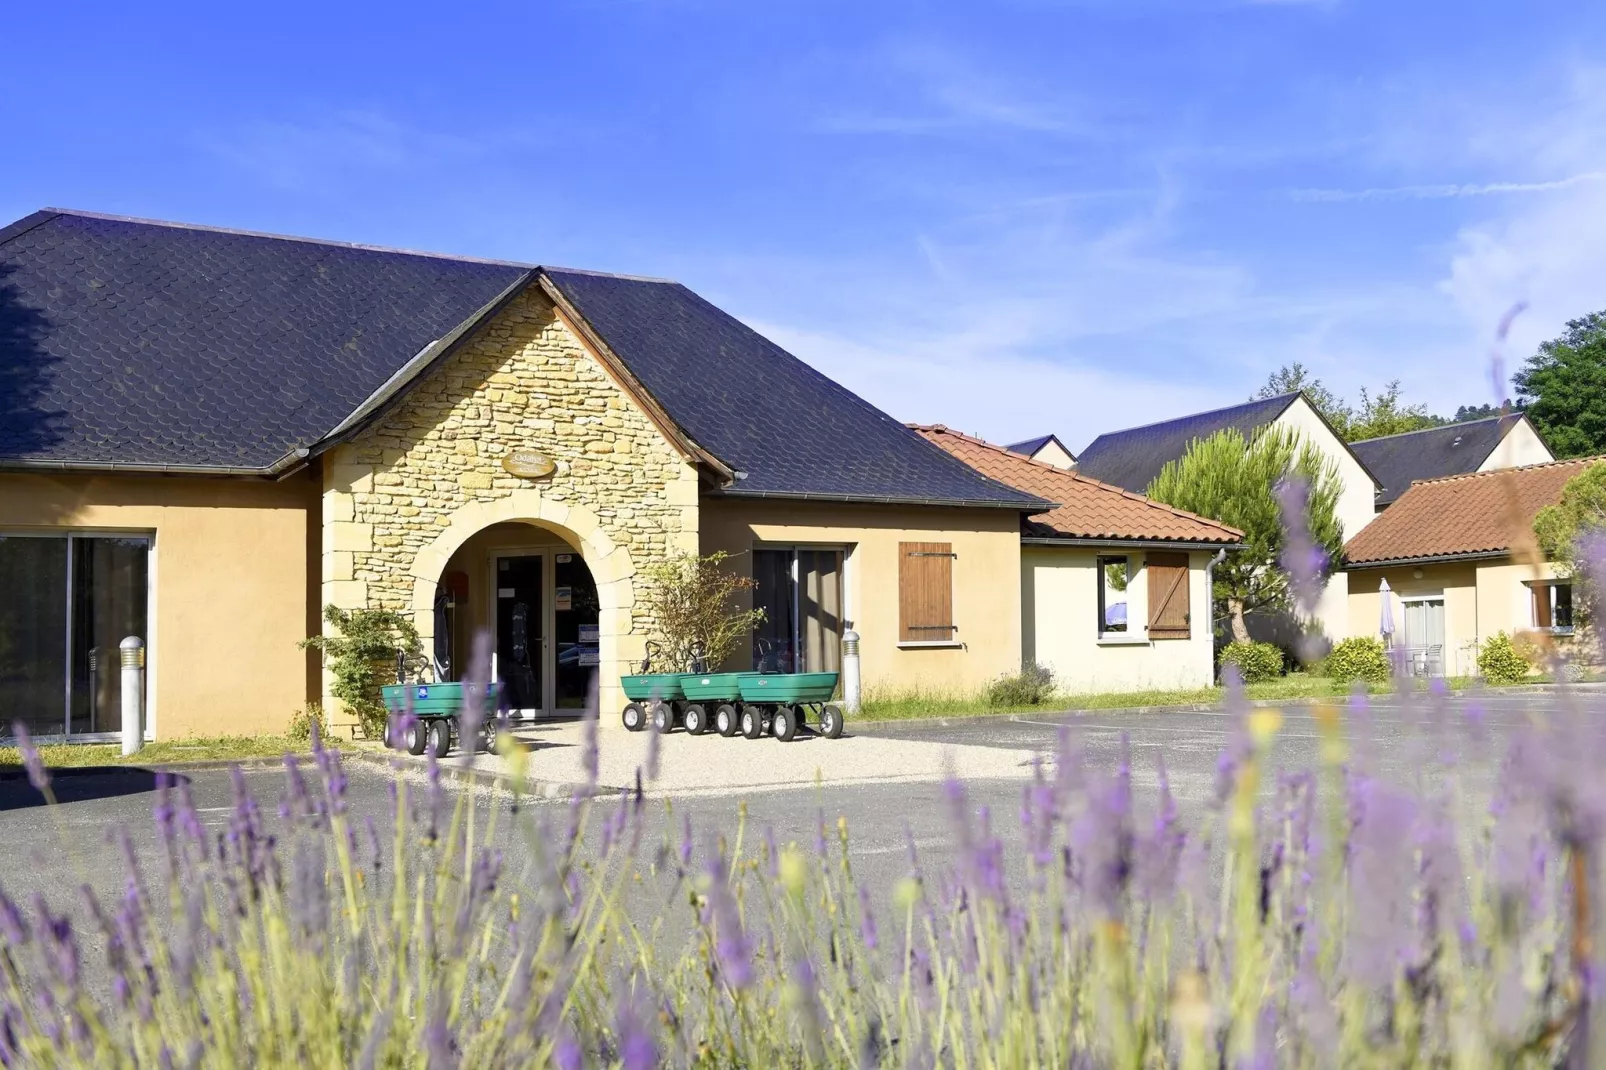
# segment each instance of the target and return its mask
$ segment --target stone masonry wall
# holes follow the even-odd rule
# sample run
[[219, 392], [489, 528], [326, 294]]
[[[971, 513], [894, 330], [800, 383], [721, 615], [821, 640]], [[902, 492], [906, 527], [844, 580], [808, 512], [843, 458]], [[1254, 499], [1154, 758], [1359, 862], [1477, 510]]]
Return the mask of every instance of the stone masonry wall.
[[[617, 583], [615, 623], [603, 622], [605, 660], [611, 630], [617, 661], [635, 655], [649, 623], [629, 593], [629, 581], [641, 564], [698, 546], [697, 474], [557, 317], [550, 302], [533, 288], [514, 300], [379, 422], [328, 458], [325, 469], [323, 567], [323, 601], [350, 608], [363, 606], [415, 611], [418, 579], [439, 580], [433, 561], [445, 559], [439, 544], [500, 519], [559, 520], [551, 525], [578, 544], [601, 585]], [[538, 481], [514, 477], [503, 470], [501, 460], [512, 450], [539, 450], [558, 464], [554, 475]]]

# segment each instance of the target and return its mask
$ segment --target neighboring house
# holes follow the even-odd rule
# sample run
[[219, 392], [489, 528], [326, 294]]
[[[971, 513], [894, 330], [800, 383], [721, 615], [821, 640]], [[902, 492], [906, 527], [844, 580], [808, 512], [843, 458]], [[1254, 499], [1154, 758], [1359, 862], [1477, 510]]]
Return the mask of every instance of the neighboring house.
[[1345, 569], [1349, 577], [1350, 616], [1353, 634], [1380, 634], [1382, 581], [1388, 580], [1395, 644], [1404, 647], [1415, 670], [1428, 674], [1467, 675], [1475, 672], [1477, 651], [1494, 633], [1539, 630], [1565, 635], [1572, 631], [1572, 586], [1550, 563], [1524, 562], [1523, 555], [1536, 553], [1531, 524], [1540, 508], [1558, 501], [1566, 482], [1603, 458], [1593, 457], [1416, 482], [1345, 547]]
[[[1077, 472], [1142, 494], [1168, 461], [1180, 459], [1192, 443], [1227, 429], [1235, 429], [1248, 438], [1267, 427], [1277, 426], [1292, 429], [1336, 466], [1342, 487], [1336, 513], [1346, 539], [1361, 531], [1375, 516], [1374, 500], [1379, 484], [1345, 441], [1303, 394], [1296, 392], [1101, 435], [1078, 455]], [[1327, 637], [1337, 639], [1349, 635], [1346, 580], [1342, 572], [1332, 574], [1315, 613]], [[1257, 638], [1287, 639], [1278, 632], [1253, 627]]]
[[1376, 509], [1380, 512], [1396, 501], [1416, 481], [1544, 463], [1556, 459], [1525, 414], [1516, 413], [1354, 442], [1350, 446], [1382, 486], [1376, 497]]
[[1005, 448], [1014, 453], [1063, 469], [1071, 469], [1077, 466], [1077, 457], [1054, 435], [1050, 434], [1009, 445]]
[[1023, 658], [1052, 668], [1059, 686], [1075, 692], [1207, 687], [1214, 677], [1210, 567], [1217, 554], [1236, 548], [1243, 534], [1229, 527], [934, 424], [916, 430], [982, 474], [1059, 505], [1048, 512], [1023, 518], [1021, 567]]
[[282, 731], [295, 710], [329, 695], [329, 678], [297, 641], [320, 630], [323, 606], [388, 608], [409, 615], [446, 675], [460, 676], [481, 633], [514, 708], [536, 715], [582, 704], [595, 668], [605, 722], [616, 723], [620, 674], [641, 660], [652, 623], [644, 607], [641, 569], [680, 552], [730, 550], [769, 613], [759, 646], [792, 668], [836, 667], [844, 629], [858, 630], [867, 689], [975, 689], [1021, 666], [1021, 517], [1055, 504], [981, 475], [677, 283], [50, 210], [0, 229], [0, 679], [0, 709], [40, 734], [92, 739], [121, 727], [117, 643], [131, 634], [147, 642], [146, 733], [155, 736]]

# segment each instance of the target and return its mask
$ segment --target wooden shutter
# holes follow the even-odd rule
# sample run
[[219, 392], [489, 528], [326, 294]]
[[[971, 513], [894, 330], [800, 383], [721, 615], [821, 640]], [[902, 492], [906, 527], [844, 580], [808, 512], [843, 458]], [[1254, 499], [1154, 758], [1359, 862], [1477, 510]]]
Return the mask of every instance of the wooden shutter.
[[1534, 585], [1530, 588], [1532, 596], [1534, 627], [1546, 629], [1552, 627], [1551, 601], [1550, 588], [1544, 585]]
[[1190, 638], [1189, 575], [1188, 556], [1183, 553], [1148, 553], [1146, 557], [1147, 583], [1149, 612], [1148, 633], [1151, 640]]
[[901, 542], [899, 548], [900, 642], [952, 641], [955, 629], [952, 617], [952, 564], [954, 557], [950, 543]]

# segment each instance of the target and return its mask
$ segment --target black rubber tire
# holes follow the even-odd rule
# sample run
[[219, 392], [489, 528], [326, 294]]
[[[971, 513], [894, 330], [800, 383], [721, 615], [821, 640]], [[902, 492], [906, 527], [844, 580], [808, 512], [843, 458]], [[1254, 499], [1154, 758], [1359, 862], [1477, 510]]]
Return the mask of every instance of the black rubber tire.
[[416, 756], [423, 754], [428, 743], [428, 726], [426, 722], [415, 718], [408, 727], [405, 748], [409, 754]]
[[750, 740], [756, 740], [762, 738], [765, 730], [765, 720], [762, 710], [756, 707], [749, 706], [742, 709], [740, 717], [741, 732], [744, 737]]
[[639, 702], [629, 702], [622, 710], [622, 721], [627, 730], [637, 733], [645, 728], [647, 721], [646, 711]]
[[796, 736], [799, 723], [799, 711], [792, 707], [783, 705], [778, 706], [771, 718], [772, 733], [780, 742], [791, 742]]
[[844, 715], [842, 709], [835, 705], [827, 705], [823, 708], [819, 723], [819, 733], [829, 739], [838, 739], [842, 736], [844, 728]]
[[713, 724], [714, 730], [723, 737], [728, 738], [735, 736], [739, 730], [740, 722], [738, 709], [734, 704], [726, 703], [716, 708]]
[[653, 731], [665, 734], [673, 730], [674, 724], [674, 713], [669, 704], [661, 701], [654, 704], [650, 712], [650, 725]]
[[709, 716], [705, 707], [697, 703], [687, 704], [683, 711], [682, 720], [688, 735], [700, 736], [708, 731], [709, 721]]
[[450, 753], [452, 732], [450, 722], [444, 718], [439, 718], [428, 721], [428, 739], [426, 751], [438, 759], [446, 757]]

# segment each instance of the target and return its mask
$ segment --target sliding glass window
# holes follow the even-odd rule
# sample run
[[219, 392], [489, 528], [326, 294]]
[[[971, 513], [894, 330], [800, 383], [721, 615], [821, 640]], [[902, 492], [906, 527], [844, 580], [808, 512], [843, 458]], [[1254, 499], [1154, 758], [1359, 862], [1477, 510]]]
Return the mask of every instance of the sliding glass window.
[[765, 619], [755, 630], [754, 666], [762, 670], [786, 672], [840, 671], [841, 662], [841, 637], [845, 626], [843, 616], [843, 570], [845, 551], [833, 548], [763, 548], [753, 552], [754, 605], [765, 610]]
[[149, 539], [145, 538], [96, 535], [0, 536], [0, 736], [12, 735], [12, 724], [20, 721], [36, 736], [82, 735], [117, 732], [121, 728], [120, 641], [131, 635], [148, 642]]

